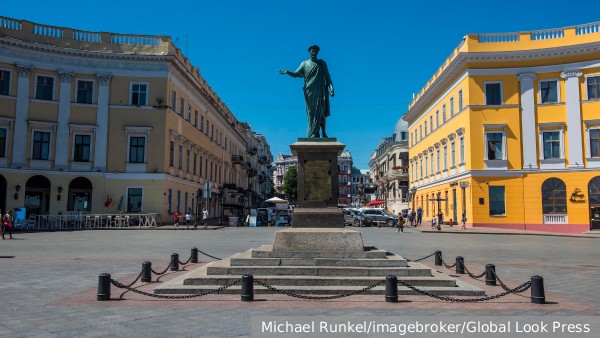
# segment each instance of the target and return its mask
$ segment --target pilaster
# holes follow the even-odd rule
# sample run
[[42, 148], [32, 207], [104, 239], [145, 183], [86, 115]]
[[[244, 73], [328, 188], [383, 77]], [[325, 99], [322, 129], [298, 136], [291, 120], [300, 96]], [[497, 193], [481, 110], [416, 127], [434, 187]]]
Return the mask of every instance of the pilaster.
[[564, 71], [559, 75], [566, 80], [566, 110], [568, 138], [568, 149], [569, 153], [568, 164], [570, 168], [583, 168], [583, 146], [581, 128], [581, 105], [579, 79], [582, 74], [581, 70], [573, 70], [571, 71]]
[[69, 133], [70, 111], [71, 85], [72, 73], [60, 72], [60, 89], [59, 100], [58, 123], [56, 135], [55, 167], [55, 169], [66, 169], [68, 166], [68, 156], [70, 153], [68, 146], [69, 146]]
[[525, 74], [519, 74], [518, 79], [520, 82], [521, 119], [521, 141], [523, 161], [523, 169], [538, 169], [536, 153], [536, 132], [530, 132], [536, 129], [535, 118], [535, 98], [534, 81], [537, 77], [531, 73], [527, 73]]
[[95, 140], [94, 155], [94, 170], [101, 171], [106, 171], [107, 159], [108, 135], [108, 123], [109, 101], [109, 87], [111, 75], [97, 75], [99, 84], [98, 93], [97, 118], [97, 123], [98, 127]]
[[28, 113], [29, 95], [30, 75], [32, 68], [24, 66], [17, 65], [18, 74], [17, 87], [17, 94], [15, 119], [12, 158], [12, 167], [17, 167], [19, 168], [25, 166], [26, 160], [27, 127]]

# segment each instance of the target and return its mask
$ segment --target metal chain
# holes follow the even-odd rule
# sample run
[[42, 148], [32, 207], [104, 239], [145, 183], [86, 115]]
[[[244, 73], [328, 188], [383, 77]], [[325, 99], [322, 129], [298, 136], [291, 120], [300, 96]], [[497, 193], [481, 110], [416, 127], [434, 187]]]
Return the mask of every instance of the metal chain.
[[191, 260], [192, 259], [192, 255], [191, 254], [187, 261], [184, 262], [178, 261], [180, 265], [184, 265], [188, 264]]
[[198, 250], [198, 252], [204, 255], [214, 259], [221, 260], [222, 260], [222, 259], [208, 254], [200, 250]]
[[157, 294], [154, 294], [138, 290], [129, 286], [124, 285], [121, 283], [112, 279], [111, 280], [111, 284], [118, 288], [123, 288], [138, 294], [156, 298], [167, 299], [186, 299], [195, 298], [211, 294], [218, 293], [235, 285], [239, 284], [243, 280], [238, 279], [229, 284], [220, 287], [220, 288], [212, 290], [202, 293], [193, 294], [182, 296], [173, 296]]
[[486, 273], [486, 271], [479, 275], [475, 275], [470, 272], [464, 264], [463, 263], [463, 267], [465, 271], [471, 278], [476, 279], [483, 277]]
[[521, 293], [527, 290], [531, 287], [531, 283], [532, 282], [528, 281], [517, 287], [500, 294], [480, 298], [472, 299], [471, 298], [461, 299], [456, 298], [437, 295], [421, 290], [401, 280], [398, 280], [399, 283], [407, 287], [412, 290], [424, 295], [441, 300], [453, 302], [478, 302], [490, 300], [499, 298], [507, 295], [512, 293], [516, 294]]
[[456, 265], [456, 261], [455, 264], [451, 265], [452, 266], [447, 265], [447, 264], [442, 258], [442, 262], [444, 266], [448, 269], [451, 269], [455, 267]]
[[[503, 289], [506, 291], [510, 290], [510, 289], [506, 284], [502, 282], [498, 276], [495, 271], [495, 269], [492, 269], [494, 275], [496, 279], [502, 288]], [[526, 296], [520, 295], [518, 295], [524, 297]]]
[[140, 271], [139, 275], [136, 277], [134, 281], [127, 285], [127, 287], [129, 287], [135, 284], [140, 278], [143, 272], [144, 271]]
[[415, 260], [407, 259], [407, 261], [412, 262], [418, 262], [426, 259], [435, 255], [435, 252], [427, 256]]
[[302, 295], [287, 291], [279, 290], [263, 281], [259, 280], [254, 280], [254, 282], [265, 287], [270, 290], [277, 293], [282, 294], [293, 297], [302, 299], [315, 300], [328, 300], [337, 299], [354, 295], [365, 292], [375, 287], [385, 283], [385, 280], [379, 281], [372, 285], [366, 287], [360, 290], [353, 291], [338, 295], [330, 296], [312, 296]]
[[152, 273], [156, 274], [157, 275], [162, 275], [166, 273], [169, 269], [171, 266], [170, 262], [169, 265], [161, 272], [157, 272], [153, 269], [151, 269]]

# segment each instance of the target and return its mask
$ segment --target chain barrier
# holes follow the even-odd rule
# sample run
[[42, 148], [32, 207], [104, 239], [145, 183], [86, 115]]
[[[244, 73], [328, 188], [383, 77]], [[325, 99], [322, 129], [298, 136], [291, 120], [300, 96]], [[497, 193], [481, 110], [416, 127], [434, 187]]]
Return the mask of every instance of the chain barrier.
[[531, 281], [528, 281], [517, 287], [513, 289], [510, 289], [503, 293], [485, 297], [473, 299], [469, 298], [463, 299], [456, 298], [437, 295], [421, 290], [401, 280], [398, 280], [399, 283], [414, 291], [427, 296], [440, 300], [452, 302], [478, 302], [496, 299], [505, 296], [509, 294], [516, 294], [521, 293], [527, 290], [531, 287]]
[[191, 254], [187, 261], [183, 262], [182, 262], [178, 260], [178, 263], [181, 265], [186, 265], [191, 261], [192, 257], [192, 256]]
[[156, 274], [157, 275], [161, 275], [165, 274], [170, 268], [171, 266], [170, 262], [169, 265], [161, 272], [157, 272], [153, 269], [151, 269], [152, 273]]
[[204, 255], [214, 259], [221, 260], [222, 260], [222, 259], [208, 254], [200, 250], [198, 250], [198, 252]]
[[448, 264], [442, 259], [442, 262], [444, 266], [448, 269], [451, 269], [455, 267], [456, 265], [456, 261], [455, 264], [448, 266], [450, 265], [446, 265]]
[[[504, 290], [507, 291], [511, 289], [504, 283], [501, 280], [496, 273], [494, 269], [492, 269], [492, 271], [497, 281]], [[519, 296], [525, 297], [527, 296], [520, 295]]]
[[385, 280], [380, 281], [372, 285], [366, 287], [360, 290], [353, 291], [338, 295], [328, 296], [312, 296], [302, 295], [287, 291], [279, 290], [263, 281], [254, 279], [254, 282], [265, 287], [271, 291], [282, 294], [292, 297], [303, 299], [314, 300], [330, 300], [342, 298], [347, 297], [361, 293], [365, 292], [377, 286], [384, 284]]
[[130, 287], [136, 283], [140, 278], [142, 275], [143, 271], [140, 271], [139, 275], [136, 277], [134, 281], [127, 285], [126, 286], [126, 287]]
[[156, 294], [145, 292], [137, 289], [130, 286], [125, 285], [115, 280], [111, 279], [111, 284], [118, 288], [126, 289], [129, 291], [142, 295], [156, 298], [165, 299], [188, 299], [195, 298], [211, 294], [218, 293], [235, 285], [239, 284], [243, 280], [238, 279], [229, 284], [222, 286], [217, 289], [211, 290], [206, 292], [181, 296], [175, 296]]
[[427, 256], [415, 260], [407, 259], [408, 262], [418, 262], [426, 259], [431, 257], [435, 255], [435, 252]]
[[464, 264], [463, 263], [463, 267], [465, 271], [471, 278], [476, 279], [483, 277], [486, 273], [486, 271], [485, 271], [479, 275], [475, 275], [470, 272]]

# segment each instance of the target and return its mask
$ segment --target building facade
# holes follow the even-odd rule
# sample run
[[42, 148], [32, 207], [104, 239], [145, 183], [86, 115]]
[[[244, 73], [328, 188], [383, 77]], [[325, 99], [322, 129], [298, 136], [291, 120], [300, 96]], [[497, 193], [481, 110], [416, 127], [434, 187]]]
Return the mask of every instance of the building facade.
[[579, 232], [600, 228], [598, 221], [600, 194], [600, 23], [530, 32], [467, 35], [411, 103], [404, 118], [409, 124], [410, 160], [410, 178], [413, 207], [423, 207], [426, 219], [442, 212], [445, 220], [460, 220], [464, 211], [468, 226], [550, 231], [555, 232]]
[[[27, 208], [27, 212], [39, 214], [78, 211], [97, 213], [133, 212], [158, 213], [163, 221], [170, 219], [169, 213], [191, 211], [196, 215], [201, 208], [207, 208], [211, 217], [220, 215], [220, 205], [225, 202], [224, 184], [241, 193], [235, 201], [249, 206], [251, 193], [267, 196], [251, 175], [258, 159], [249, 149], [257, 142], [253, 132], [237, 119], [168, 36], [151, 36], [90, 32], [0, 17], [0, 208], [4, 210], [21, 207]], [[266, 144], [262, 154], [270, 155]]]
[[384, 138], [373, 152], [369, 163], [371, 179], [375, 188], [375, 195], [374, 199], [384, 203], [380, 206], [392, 213], [397, 214], [403, 209], [408, 209], [409, 188], [408, 159], [409, 150], [408, 147], [408, 123], [401, 119], [396, 124], [394, 132], [391, 137]]

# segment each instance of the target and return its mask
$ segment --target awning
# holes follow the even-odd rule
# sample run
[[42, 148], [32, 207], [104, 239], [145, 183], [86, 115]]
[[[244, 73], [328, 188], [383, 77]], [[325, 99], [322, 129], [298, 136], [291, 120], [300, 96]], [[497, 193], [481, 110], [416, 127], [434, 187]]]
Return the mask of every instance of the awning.
[[379, 200], [375, 200], [371, 201], [365, 204], [365, 206], [372, 206], [384, 204], [386, 202]]

